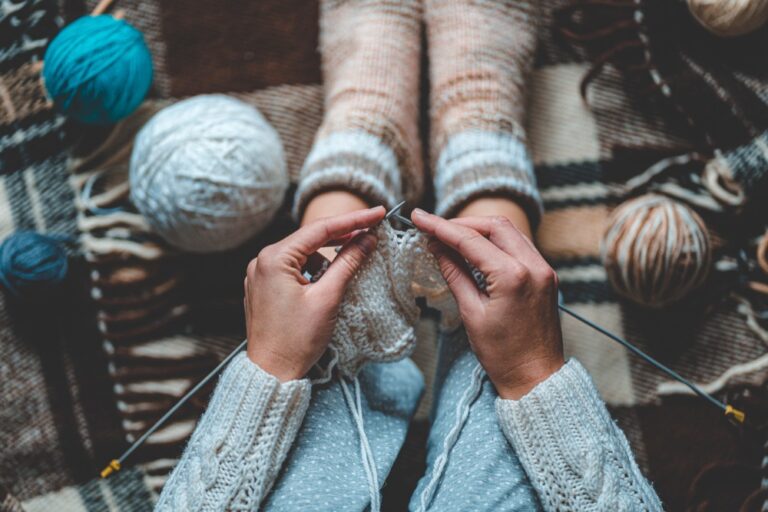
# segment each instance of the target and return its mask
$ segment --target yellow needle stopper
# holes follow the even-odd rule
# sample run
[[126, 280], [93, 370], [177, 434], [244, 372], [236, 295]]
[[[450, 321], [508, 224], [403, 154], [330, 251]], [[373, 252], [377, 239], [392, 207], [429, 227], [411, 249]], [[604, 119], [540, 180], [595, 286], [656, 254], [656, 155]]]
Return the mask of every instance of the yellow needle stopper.
[[732, 418], [739, 423], [744, 423], [745, 419], [745, 413], [735, 408], [730, 405], [726, 405], [724, 416]]
[[117, 459], [113, 459], [108, 466], [103, 469], [100, 474], [102, 478], [106, 478], [114, 472], [120, 471], [121, 467], [120, 463]]

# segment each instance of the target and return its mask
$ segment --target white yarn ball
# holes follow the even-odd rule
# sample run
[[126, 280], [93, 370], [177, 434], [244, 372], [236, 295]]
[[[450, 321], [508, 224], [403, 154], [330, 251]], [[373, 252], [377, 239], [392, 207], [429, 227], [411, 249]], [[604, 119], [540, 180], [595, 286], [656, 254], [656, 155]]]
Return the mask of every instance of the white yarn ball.
[[708, 30], [716, 35], [723, 37], [733, 37], [749, 33], [759, 28], [768, 20], [768, 0], [688, 0], [688, 8], [697, 21]]
[[289, 184], [282, 145], [277, 133], [254, 107], [224, 95], [203, 95], [181, 101], [158, 112], [142, 129], [136, 137], [130, 164], [130, 181], [132, 201], [154, 230], [172, 245], [192, 252], [213, 252], [234, 248], [259, 233], [270, 221], [280, 206]]

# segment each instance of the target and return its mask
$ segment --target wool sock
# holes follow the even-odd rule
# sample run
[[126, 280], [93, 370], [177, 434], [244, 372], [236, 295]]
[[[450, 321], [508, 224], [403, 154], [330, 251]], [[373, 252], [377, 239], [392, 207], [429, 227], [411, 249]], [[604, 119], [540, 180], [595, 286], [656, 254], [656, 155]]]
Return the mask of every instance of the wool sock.
[[534, 57], [539, 7], [535, 1], [459, 0], [425, 0], [425, 16], [429, 46], [431, 119], [430, 152], [432, 157], [436, 199], [436, 213], [446, 217], [454, 215], [471, 199], [484, 195], [510, 196], [525, 209], [533, 227], [537, 224], [541, 211], [541, 202], [536, 186], [532, 162], [525, 144], [525, 122], [526, 88]]
[[325, 113], [323, 122], [302, 170], [294, 205], [294, 214], [299, 220], [308, 202], [318, 193], [328, 190], [347, 190], [360, 196], [372, 205], [382, 204], [391, 207], [404, 198], [415, 202], [419, 197], [424, 183], [418, 130], [421, 0], [326, 0], [321, 3], [320, 37], [325, 93]]

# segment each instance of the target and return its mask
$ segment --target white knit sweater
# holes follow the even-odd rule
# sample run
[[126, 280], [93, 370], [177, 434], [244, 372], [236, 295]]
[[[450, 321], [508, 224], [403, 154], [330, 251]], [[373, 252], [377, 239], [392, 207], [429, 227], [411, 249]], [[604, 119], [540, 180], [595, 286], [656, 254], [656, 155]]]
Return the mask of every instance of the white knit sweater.
[[[497, 399], [498, 419], [547, 511], [662, 511], [658, 497], [638, 469], [626, 439], [611, 419], [588, 374], [577, 361], [572, 360], [519, 401]], [[256, 510], [270, 489], [300, 427], [310, 399], [310, 382], [305, 380], [282, 383], [262, 370], [242, 353], [236, 357], [223, 374], [206, 413], [194, 433], [181, 459], [164, 488], [156, 509], [160, 511], [178, 511]]]

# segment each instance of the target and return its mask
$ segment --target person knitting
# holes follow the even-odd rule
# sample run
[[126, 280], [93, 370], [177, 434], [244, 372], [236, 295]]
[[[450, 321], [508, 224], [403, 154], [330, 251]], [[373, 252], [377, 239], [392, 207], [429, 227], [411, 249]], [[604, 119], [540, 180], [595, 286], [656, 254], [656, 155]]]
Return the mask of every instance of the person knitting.
[[[576, 360], [564, 361], [557, 305], [557, 276], [526, 237], [504, 218], [472, 217], [450, 221], [416, 209], [411, 218], [421, 232], [434, 238], [429, 246], [459, 308], [464, 327], [453, 332], [471, 346], [469, 351], [457, 338], [443, 344], [438, 379], [442, 381], [429, 442], [428, 469], [411, 500], [411, 510], [661, 511], [658, 498], [637, 467], [626, 439], [612, 420], [587, 373]], [[245, 300], [248, 349], [236, 357], [223, 373], [208, 408], [162, 492], [156, 510], [302, 510], [325, 511], [377, 509], [365, 471], [375, 471], [383, 483], [405, 438], [405, 430], [423, 388], [419, 375], [411, 361], [365, 365], [360, 372], [362, 393], [358, 396], [374, 466], [364, 471], [356, 438], [358, 431], [347, 410], [339, 385], [312, 385], [307, 375], [327, 350], [345, 289], [376, 248], [378, 239], [366, 230], [382, 221], [385, 209], [377, 206], [314, 222], [264, 250], [249, 264], [245, 281]], [[424, 494], [455, 413], [455, 397], [468, 382], [466, 369], [474, 370], [476, 361], [484, 371], [483, 392], [475, 401], [434, 492]], [[352, 236], [319, 280], [311, 282], [300, 272], [309, 258], [325, 244]], [[478, 289], [465, 260], [486, 276], [486, 291]]]
[[[411, 498], [410, 511], [526, 510], [565, 511], [662, 510], [660, 501], [637, 467], [626, 438], [611, 419], [587, 372], [576, 360], [564, 361], [555, 275], [531, 241], [542, 211], [524, 133], [525, 86], [534, 55], [538, 14], [537, 3], [478, 0], [326, 0], [321, 2], [321, 40], [326, 98], [326, 115], [302, 172], [293, 212], [303, 226], [288, 238], [264, 249], [248, 268], [244, 289], [249, 348], [227, 367], [181, 459], [163, 489], [156, 510], [379, 511], [380, 492], [401, 448], [424, 387], [421, 374], [409, 359], [356, 366], [354, 382], [338, 375], [318, 377], [316, 370], [330, 352], [339, 322], [344, 322], [345, 294], [374, 259], [381, 265], [393, 248], [382, 246], [383, 213], [404, 198], [416, 205], [424, 189], [418, 115], [421, 20], [426, 22], [429, 52], [431, 117], [429, 141], [437, 216], [415, 209], [411, 218], [423, 235], [456, 304], [462, 326], [441, 331], [426, 471]], [[315, 283], [307, 279], [301, 271], [317, 250], [334, 260]], [[485, 290], [479, 289], [467, 262], [485, 277]], [[338, 241], [347, 242], [338, 254], [325, 246]], [[389, 283], [399, 293], [411, 283]], [[411, 312], [383, 308], [390, 313], [408, 316]]]

